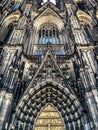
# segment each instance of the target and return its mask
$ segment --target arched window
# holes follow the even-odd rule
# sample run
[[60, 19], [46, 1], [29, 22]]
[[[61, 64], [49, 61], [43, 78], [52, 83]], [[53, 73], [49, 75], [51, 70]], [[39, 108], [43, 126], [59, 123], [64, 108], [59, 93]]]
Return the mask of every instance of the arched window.
[[54, 44], [59, 44], [59, 32], [57, 27], [54, 23], [48, 22], [46, 23], [44, 23], [41, 27], [39, 31], [39, 39], [38, 43], [41, 44], [45, 44], [49, 43]]

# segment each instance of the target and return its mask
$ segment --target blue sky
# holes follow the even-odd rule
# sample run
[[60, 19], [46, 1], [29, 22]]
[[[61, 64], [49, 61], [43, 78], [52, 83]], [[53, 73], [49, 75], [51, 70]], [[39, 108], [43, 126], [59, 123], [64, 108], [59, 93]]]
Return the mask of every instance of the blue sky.
[[[55, 4], [55, 0], [50, 0], [51, 2]], [[48, 1], [49, 0], [43, 0], [44, 2], [44, 3]]]

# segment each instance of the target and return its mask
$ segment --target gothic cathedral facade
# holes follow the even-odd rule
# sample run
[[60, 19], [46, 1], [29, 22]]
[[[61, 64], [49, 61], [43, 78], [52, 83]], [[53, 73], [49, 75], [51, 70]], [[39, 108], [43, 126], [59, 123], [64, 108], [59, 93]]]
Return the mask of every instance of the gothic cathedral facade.
[[98, 130], [98, 0], [1, 0], [0, 3], [0, 130]]

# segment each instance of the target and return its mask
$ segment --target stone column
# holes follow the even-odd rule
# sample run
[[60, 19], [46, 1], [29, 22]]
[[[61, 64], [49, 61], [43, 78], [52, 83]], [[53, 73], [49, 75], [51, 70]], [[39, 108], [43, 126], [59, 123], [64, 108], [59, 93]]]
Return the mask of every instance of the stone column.
[[[95, 61], [94, 56], [93, 58], [92, 53], [88, 53], [89, 51], [92, 52], [91, 49], [88, 48], [81, 48], [81, 55], [79, 52], [80, 57], [82, 60], [80, 64], [81, 64], [82, 68], [80, 68], [80, 76], [82, 81], [84, 85], [83, 88], [84, 86], [85, 94], [85, 100], [89, 110], [88, 110], [90, 117], [91, 117], [94, 124], [94, 128], [95, 126], [94, 130], [98, 130], [98, 95], [96, 83], [96, 80], [94, 76], [94, 73], [97, 73], [97, 69], [96, 68], [97, 64], [95, 63], [94, 63]], [[85, 51], [83, 50], [85, 49]], [[93, 64], [92, 62], [93, 61]]]
[[[12, 94], [4, 91], [1, 91], [0, 96], [1, 94], [0, 100], [2, 100], [0, 112], [0, 130], [5, 130], [5, 125], [7, 130], [7, 123], [10, 112], [11, 108], [12, 96], [13, 98]], [[3, 101], [2, 99], [3, 97]]]
[[[94, 125], [95, 130], [98, 130], [98, 109], [96, 103], [94, 99], [94, 96], [92, 92], [86, 92], [85, 96], [87, 105], [88, 105], [90, 115], [92, 118]], [[92, 89], [92, 91], [93, 91], [93, 90]]]

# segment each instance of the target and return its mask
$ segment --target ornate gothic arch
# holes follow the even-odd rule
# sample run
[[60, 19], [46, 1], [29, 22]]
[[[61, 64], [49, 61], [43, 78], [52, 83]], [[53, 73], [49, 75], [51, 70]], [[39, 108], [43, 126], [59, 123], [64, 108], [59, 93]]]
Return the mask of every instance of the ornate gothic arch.
[[51, 21], [58, 26], [60, 30], [63, 28], [63, 24], [62, 21], [55, 17], [51, 16], [45, 16], [41, 18], [37, 20], [37, 18], [34, 22], [34, 26], [38, 29], [40, 28], [40, 24], [41, 25], [44, 23], [49, 21], [50, 23]]
[[58, 26], [59, 30], [63, 29], [64, 25], [62, 18], [52, 9], [49, 7], [43, 11], [39, 16], [35, 18], [34, 23], [34, 28], [35, 26], [38, 30], [40, 27], [40, 26], [46, 22], [52, 22]]
[[81, 125], [87, 123], [82, 120], [85, 118], [85, 114], [83, 112], [82, 107], [78, 100], [72, 91], [69, 91], [68, 86], [63, 86], [55, 82], [50, 80], [42, 83], [33, 88], [32, 86], [24, 95], [20, 101], [17, 107], [15, 117], [13, 120], [13, 124], [12, 128], [23, 128], [25, 123], [25, 129], [24, 130], [26, 129], [26, 127], [31, 127], [29, 128], [34, 129], [35, 122], [37, 117], [42, 109], [49, 103], [53, 104], [55, 107], [59, 112], [64, 120], [65, 130], [68, 130], [70, 126], [73, 129], [75, 126], [75, 130], [78, 128], [80, 129], [80, 128], [84, 129], [81, 126]]
[[84, 12], [85, 11], [78, 10], [77, 13], [77, 15], [81, 23], [85, 24], [89, 24], [89, 25], [93, 22], [91, 16]]
[[16, 11], [6, 17], [2, 24], [2, 26], [7, 26], [14, 21], [18, 21], [18, 20], [20, 16], [20, 12], [21, 11], [17, 10]]
[[1, 28], [0, 35], [1, 33], [0, 38], [2, 40], [4, 40], [4, 38], [6, 35], [9, 29], [8, 30], [8, 26], [9, 26], [14, 22], [18, 21], [20, 16], [20, 12], [21, 11], [17, 10], [11, 14], [8, 15], [4, 20], [1, 25]]

